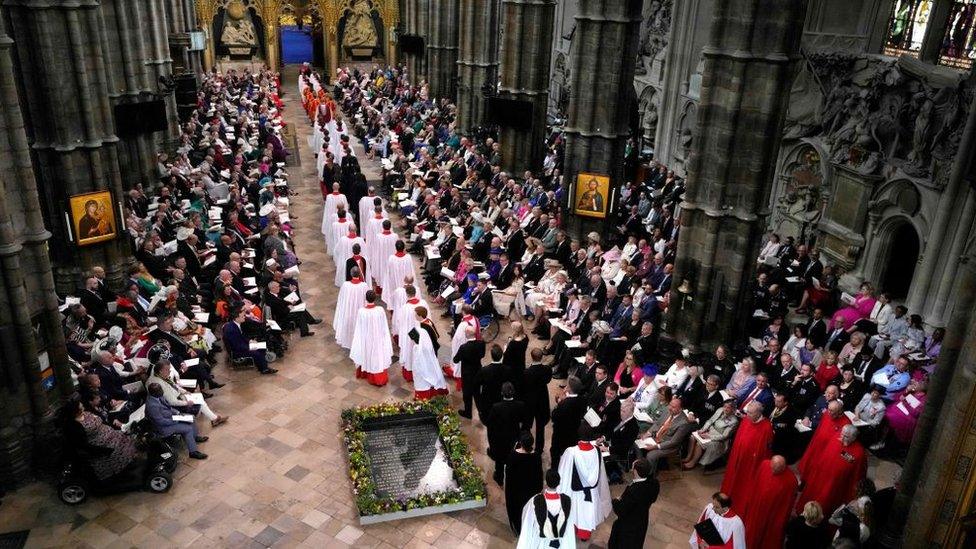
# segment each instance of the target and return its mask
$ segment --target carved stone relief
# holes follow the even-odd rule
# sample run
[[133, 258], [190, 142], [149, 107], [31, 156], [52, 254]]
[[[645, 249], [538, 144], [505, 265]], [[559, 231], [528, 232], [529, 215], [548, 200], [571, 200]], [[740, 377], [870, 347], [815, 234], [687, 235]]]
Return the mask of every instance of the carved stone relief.
[[651, 0], [645, 12], [645, 16], [641, 29], [641, 36], [636, 67], [636, 75], [648, 74], [649, 68], [668, 46], [672, 14], [672, 6], [673, 0]]
[[940, 83], [919, 73], [915, 65], [904, 66], [901, 60], [869, 58], [841, 53], [812, 53], [807, 56], [793, 87], [784, 137], [788, 139], [818, 136], [827, 144], [830, 160], [867, 175], [875, 175], [898, 170], [913, 178], [935, 182], [937, 173], [948, 170], [948, 163], [955, 154], [962, 129], [966, 104], [963, 85], [959, 83]]

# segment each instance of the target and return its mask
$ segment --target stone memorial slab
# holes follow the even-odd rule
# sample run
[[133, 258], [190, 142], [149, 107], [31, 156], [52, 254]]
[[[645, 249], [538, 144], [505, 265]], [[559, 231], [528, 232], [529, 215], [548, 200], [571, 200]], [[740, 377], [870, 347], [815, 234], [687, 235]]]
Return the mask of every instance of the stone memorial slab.
[[437, 453], [438, 429], [435, 416], [427, 414], [417, 414], [406, 416], [393, 416], [369, 421], [363, 426], [366, 435], [365, 448], [370, 460], [370, 469], [378, 495], [397, 498], [409, 498], [417, 495], [420, 482], [427, 474]]

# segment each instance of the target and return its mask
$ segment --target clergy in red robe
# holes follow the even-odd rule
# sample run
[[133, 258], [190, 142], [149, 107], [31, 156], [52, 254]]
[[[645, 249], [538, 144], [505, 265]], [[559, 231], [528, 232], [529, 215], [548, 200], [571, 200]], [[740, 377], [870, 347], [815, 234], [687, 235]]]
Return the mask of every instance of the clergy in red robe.
[[817, 501], [826, 513], [831, 512], [854, 498], [858, 484], [866, 477], [867, 467], [866, 453], [861, 443], [857, 440], [857, 428], [849, 424], [842, 427], [840, 436], [829, 441], [818, 454], [809, 457], [816, 466], [809, 467], [807, 473], [802, 476], [804, 486], [796, 506], [799, 512], [808, 501]]
[[757, 401], [752, 401], [746, 407], [746, 419], [740, 422], [729, 456], [727, 467], [722, 485], [722, 492], [728, 495], [735, 502], [746, 499], [758, 470], [760, 463], [771, 457], [771, 447], [773, 435], [772, 425], [769, 420], [762, 415], [763, 405]]
[[[816, 457], [830, 441], [837, 439], [843, 427], [851, 423], [850, 419], [844, 414], [843, 402], [835, 400], [830, 402], [822, 414], [821, 420], [802, 458], [796, 465], [802, 479], [806, 477], [808, 467], [816, 463]], [[825, 512], [833, 511], [824, 508]]]
[[747, 546], [751, 549], [780, 549], [783, 545], [785, 527], [789, 519], [798, 485], [798, 481], [795, 475], [787, 466], [785, 458], [777, 455], [760, 463], [759, 470], [751, 485], [751, 490], [735, 503], [744, 522]]

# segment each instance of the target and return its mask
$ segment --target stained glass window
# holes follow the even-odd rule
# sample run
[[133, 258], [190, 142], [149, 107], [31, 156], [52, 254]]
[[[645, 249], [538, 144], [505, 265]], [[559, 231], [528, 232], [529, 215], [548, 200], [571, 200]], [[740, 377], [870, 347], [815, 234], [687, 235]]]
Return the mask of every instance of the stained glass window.
[[931, 13], [933, 1], [929, 0], [895, 0], [885, 43], [884, 51], [885, 55], [898, 56], [905, 54], [917, 57], [920, 51]]
[[939, 64], [962, 69], [968, 69], [972, 66], [973, 60], [976, 55], [976, 17], [976, 0], [957, 0], [953, 3], [940, 51]]

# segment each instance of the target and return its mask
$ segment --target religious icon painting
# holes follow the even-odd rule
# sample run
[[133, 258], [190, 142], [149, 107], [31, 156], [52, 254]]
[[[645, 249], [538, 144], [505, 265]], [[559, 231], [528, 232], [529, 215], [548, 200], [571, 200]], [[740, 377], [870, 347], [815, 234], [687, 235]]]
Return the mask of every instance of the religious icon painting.
[[573, 210], [575, 215], [599, 218], [605, 218], [609, 209], [610, 189], [610, 176], [581, 172], [577, 176], [573, 202]]
[[111, 193], [106, 190], [82, 194], [69, 197], [69, 210], [71, 219], [72, 231], [75, 237], [75, 242], [80, 246], [86, 246], [114, 239], [117, 235], [116, 220]]

